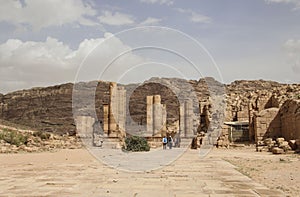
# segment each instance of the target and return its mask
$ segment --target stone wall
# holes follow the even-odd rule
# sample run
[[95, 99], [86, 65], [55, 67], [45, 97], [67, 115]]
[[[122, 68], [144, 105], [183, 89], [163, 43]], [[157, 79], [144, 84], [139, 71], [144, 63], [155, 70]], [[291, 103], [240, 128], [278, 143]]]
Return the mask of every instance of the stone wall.
[[282, 106], [279, 112], [281, 119], [281, 125], [282, 137], [283, 137], [287, 140], [300, 139], [300, 100], [287, 100]]
[[260, 141], [267, 138], [275, 138], [280, 137], [281, 133], [281, 125], [280, 118], [279, 113], [278, 115], [279, 109], [277, 108], [271, 108], [260, 111], [259, 113], [255, 113], [254, 118], [255, 142]]

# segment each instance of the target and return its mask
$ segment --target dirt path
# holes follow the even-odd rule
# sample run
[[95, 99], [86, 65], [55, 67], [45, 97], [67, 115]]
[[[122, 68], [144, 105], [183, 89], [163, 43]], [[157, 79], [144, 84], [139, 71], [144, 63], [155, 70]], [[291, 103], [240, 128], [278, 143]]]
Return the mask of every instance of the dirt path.
[[[39, 153], [15, 154], [0, 154], [0, 196], [174, 196], [178, 197], [199, 196], [285, 196], [281, 191], [270, 189], [258, 183], [234, 169], [237, 168], [228, 162], [220, 159], [221, 152], [217, 151], [213, 151], [206, 159], [200, 159], [198, 151], [189, 150], [181, 157], [177, 160], [169, 165], [157, 170], [141, 172], [127, 172], [114, 169], [101, 163], [92, 156], [84, 149], [77, 149], [73, 150], [60, 150], [53, 153], [49, 152]], [[146, 152], [143, 157], [149, 158]]]

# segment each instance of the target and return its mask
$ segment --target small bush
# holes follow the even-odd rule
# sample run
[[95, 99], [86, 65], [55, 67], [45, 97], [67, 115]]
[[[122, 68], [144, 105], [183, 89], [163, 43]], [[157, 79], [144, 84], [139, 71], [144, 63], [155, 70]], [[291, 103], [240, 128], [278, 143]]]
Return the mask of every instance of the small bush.
[[3, 140], [8, 143], [12, 145], [21, 146], [19, 145], [27, 144], [28, 140], [28, 135], [20, 133], [21, 132], [5, 129], [1, 131], [0, 132], [0, 140]]
[[146, 139], [142, 137], [136, 136], [130, 136], [125, 139], [126, 149], [124, 150], [136, 152], [145, 151], [149, 151], [150, 149], [150, 147]]
[[38, 137], [42, 139], [43, 140], [48, 140], [49, 139], [51, 135], [48, 133], [40, 131], [37, 131], [33, 133], [34, 138], [35, 137]]

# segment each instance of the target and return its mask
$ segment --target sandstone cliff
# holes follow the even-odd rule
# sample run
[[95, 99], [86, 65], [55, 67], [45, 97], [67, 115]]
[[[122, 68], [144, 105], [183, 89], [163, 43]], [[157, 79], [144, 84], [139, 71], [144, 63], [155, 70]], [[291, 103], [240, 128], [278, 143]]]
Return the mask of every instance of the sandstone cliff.
[[[126, 85], [130, 113], [134, 121], [145, 124], [146, 108], [146, 95], [160, 94], [162, 97], [162, 103], [166, 103], [168, 114], [168, 121], [175, 121], [178, 117], [179, 112], [178, 107], [180, 98], [192, 98], [196, 106], [200, 103], [200, 115], [209, 120], [202, 120], [202, 123], [213, 120], [214, 113], [211, 109], [213, 104], [212, 95], [220, 96], [226, 105], [225, 120], [230, 121], [238, 120], [240, 121], [249, 120], [249, 109], [253, 111], [259, 111], [266, 108], [275, 107], [279, 107], [287, 100], [299, 97], [300, 93], [300, 84], [281, 84], [276, 82], [259, 80], [249, 81], [244, 80], [236, 81], [228, 85], [224, 85], [211, 78], [203, 78], [198, 81], [194, 80], [187, 81], [183, 79], [177, 79], [153, 78], [142, 84], [134, 84]], [[62, 134], [75, 134], [75, 125], [73, 115], [77, 113], [87, 115], [91, 115], [95, 108], [97, 118], [101, 122], [103, 118], [103, 104], [109, 103], [109, 82], [95, 81], [91, 82], [83, 82], [75, 85], [85, 92], [74, 99], [79, 99], [80, 106], [75, 106], [75, 111], [72, 111], [72, 96], [76, 95], [76, 89], [72, 83], [42, 88], [36, 88], [9, 93], [4, 95], [0, 94], [0, 119], [23, 125], [29, 126], [34, 129]], [[90, 106], [90, 98], [95, 99], [95, 106]]]

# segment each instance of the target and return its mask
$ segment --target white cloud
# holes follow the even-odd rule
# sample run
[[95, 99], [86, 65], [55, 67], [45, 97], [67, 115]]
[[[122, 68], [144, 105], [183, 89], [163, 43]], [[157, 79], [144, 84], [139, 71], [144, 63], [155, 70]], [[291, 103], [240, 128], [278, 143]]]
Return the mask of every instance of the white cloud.
[[148, 17], [147, 19], [140, 23], [140, 25], [156, 25], [158, 24], [163, 20], [161, 19], [150, 17]]
[[203, 15], [193, 12], [192, 11], [192, 16], [190, 18], [191, 21], [197, 23], [211, 23], [212, 19], [210, 17]]
[[130, 15], [117, 12], [113, 13], [109, 11], [104, 11], [103, 15], [99, 16], [98, 18], [101, 23], [114, 26], [127, 25], [135, 24], [134, 23], [134, 18]]
[[[4, 93], [19, 89], [28, 88], [34, 86], [45, 86], [67, 82], [73, 82], [75, 79], [76, 73], [79, 66], [87, 55], [89, 55], [87, 62], [88, 66], [83, 69], [83, 77], [80, 79], [93, 80], [98, 79], [99, 75], [106, 65], [114, 58], [123, 51], [132, 49], [126, 45], [119, 39], [112, 36], [112, 34], [106, 33], [103, 38], [91, 39], [86, 39], [81, 42], [76, 50], [72, 50], [65, 44], [52, 37], [49, 37], [43, 42], [26, 41], [26, 42], [16, 39], [10, 39], [0, 45], [0, 92]], [[134, 65], [142, 60], [140, 57], [129, 52], [126, 56], [119, 58], [119, 59], [111, 70], [112, 74], [119, 72], [120, 68], [132, 65]], [[102, 47], [97, 47], [100, 43]], [[91, 50], [95, 53], [90, 54]]]
[[171, 0], [141, 0], [139, 1], [143, 3], [154, 4], [158, 4], [163, 5], [161, 4], [172, 5], [174, 2]]
[[58, 0], [45, 0], [41, 1], [37, 0], [25, 0], [23, 5], [19, 0], [16, 1], [1, 1], [0, 8], [0, 21], [4, 21], [10, 23], [12, 23], [17, 26], [22, 25], [30, 25], [33, 29], [38, 30], [45, 27], [54, 26], [60, 26], [64, 24], [73, 23], [90, 26], [93, 25], [98, 25], [87, 17], [92, 16], [96, 16], [96, 11], [89, 4], [85, 3], [80, 0], [66, 0], [62, 1]]
[[211, 23], [212, 21], [213, 20], [209, 17], [198, 13], [189, 9], [176, 8], [175, 10], [179, 12], [184, 14], [188, 14], [189, 16], [190, 21], [196, 23]]
[[283, 48], [285, 51], [287, 55], [288, 61], [289, 64], [291, 65], [294, 72], [300, 74], [300, 40], [295, 40], [291, 39], [289, 40], [288, 40], [284, 43]]
[[265, 0], [265, 2], [270, 3], [277, 3], [292, 4], [294, 6], [293, 10], [297, 10], [300, 9], [300, 0]]

